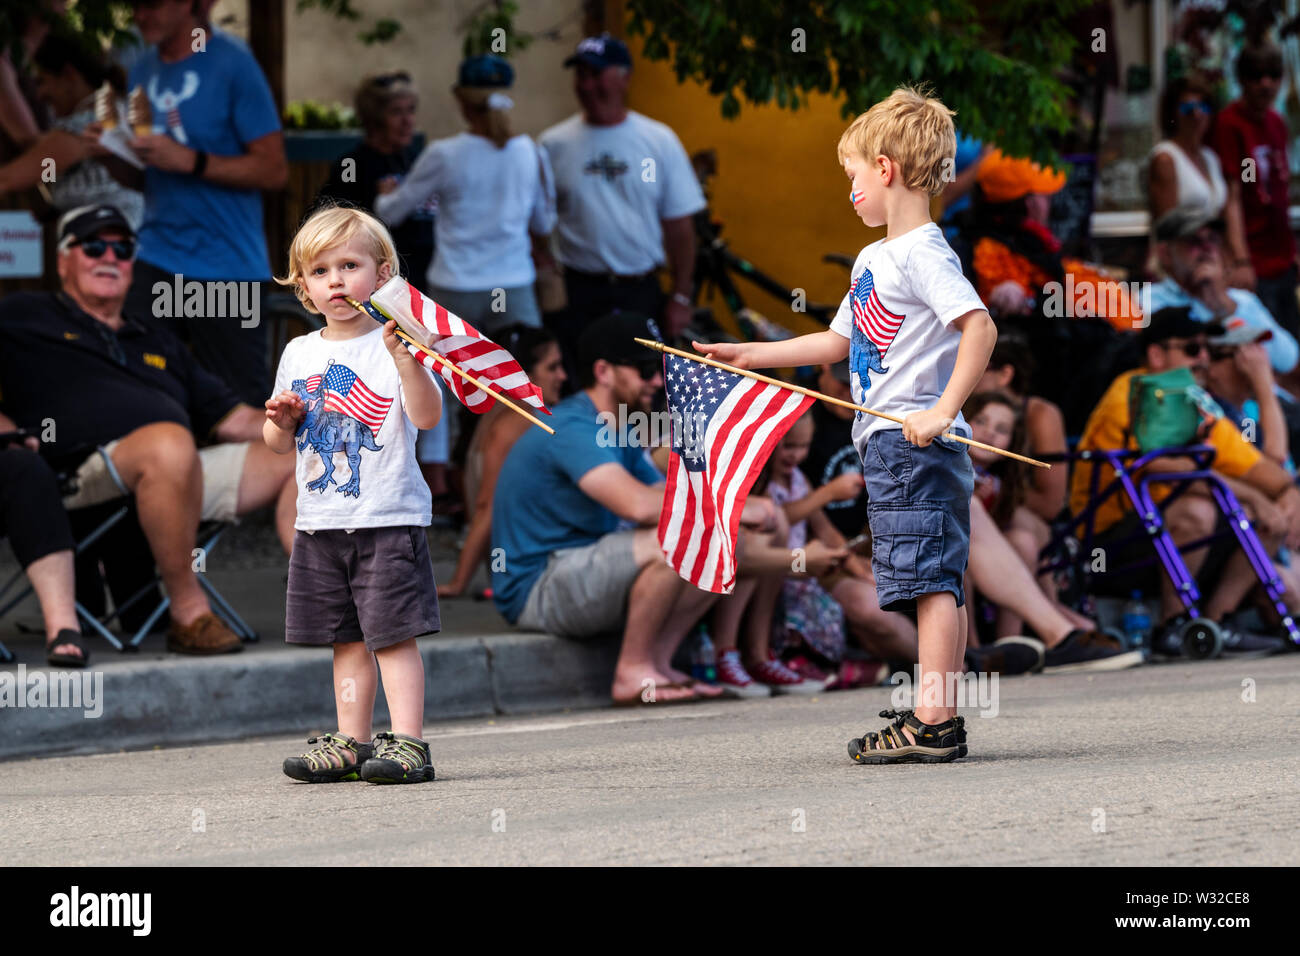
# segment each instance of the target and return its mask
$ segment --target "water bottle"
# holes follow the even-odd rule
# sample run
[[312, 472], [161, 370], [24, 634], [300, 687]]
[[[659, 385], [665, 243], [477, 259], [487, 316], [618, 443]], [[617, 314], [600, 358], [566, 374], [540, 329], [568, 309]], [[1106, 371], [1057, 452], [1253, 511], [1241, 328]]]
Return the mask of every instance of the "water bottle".
[[1130, 648], [1137, 649], [1144, 647], [1149, 637], [1151, 629], [1151, 615], [1142, 600], [1142, 595], [1140, 591], [1133, 591], [1131, 601], [1125, 605], [1122, 615], [1122, 629], [1127, 637]]
[[717, 683], [716, 652], [705, 625], [699, 624], [696, 630], [696, 636], [691, 657], [691, 673], [695, 679], [711, 683]]

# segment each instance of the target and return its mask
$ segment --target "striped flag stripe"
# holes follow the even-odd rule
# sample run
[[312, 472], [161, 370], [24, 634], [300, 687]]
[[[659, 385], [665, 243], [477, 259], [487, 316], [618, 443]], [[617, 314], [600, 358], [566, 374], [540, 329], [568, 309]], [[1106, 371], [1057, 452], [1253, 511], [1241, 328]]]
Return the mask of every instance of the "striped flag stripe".
[[[695, 586], [717, 593], [731, 593], [736, 575], [735, 544], [746, 494], [777, 441], [814, 399], [776, 386], [725, 373], [713, 381], [721, 381], [727, 392], [717, 406], [706, 413], [710, 416], [702, 444], [704, 467], [687, 468], [677, 450], [685, 445], [685, 437], [679, 434], [674, 445], [658, 531], [661, 548], [669, 564]], [[707, 408], [697, 384], [695, 397], [690, 396], [691, 386], [682, 386], [688, 408]], [[678, 400], [670, 386], [670, 400]], [[728, 377], [735, 383], [726, 387]]]

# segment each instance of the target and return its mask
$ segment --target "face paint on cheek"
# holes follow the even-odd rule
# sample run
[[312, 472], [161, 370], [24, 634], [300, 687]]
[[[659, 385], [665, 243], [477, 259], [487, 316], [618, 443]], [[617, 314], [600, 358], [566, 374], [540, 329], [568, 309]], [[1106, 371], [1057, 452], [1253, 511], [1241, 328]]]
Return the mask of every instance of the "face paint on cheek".
[[854, 190], [850, 192], [850, 202], [855, 207], [864, 199], [864, 192]]

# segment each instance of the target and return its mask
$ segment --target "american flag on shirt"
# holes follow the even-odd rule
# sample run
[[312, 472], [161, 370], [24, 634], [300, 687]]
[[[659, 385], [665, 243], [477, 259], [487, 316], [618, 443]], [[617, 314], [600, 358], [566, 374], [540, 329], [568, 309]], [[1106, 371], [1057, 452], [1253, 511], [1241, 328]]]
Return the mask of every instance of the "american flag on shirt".
[[809, 396], [677, 356], [665, 356], [665, 381], [672, 421], [672, 443], [666, 491], [657, 536], [669, 565], [695, 586], [711, 592], [727, 594], [733, 591], [736, 571], [735, 550], [740, 517], [749, 490], [777, 442], [814, 400]]
[[[400, 314], [393, 316], [401, 325], [413, 318], [439, 338], [431, 345], [440, 355], [510, 398], [550, 414], [543, 401], [541, 389], [533, 383], [511, 353], [407, 283], [408, 295], [397, 310]], [[462, 403], [473, 412], [482, 414], [496, 402], [479, 388], [458, 375], [429, 355], [426, 350], [408, 343], [407, 348], [425, 366], [439, 375]]]
[[362, 380], [347, 366], [332, 362], [323, 375], [312, 375], [305, 381], [308, 392], [318, 391], [323, 386], [325, 393], [325, 408], [343, 413], [360, 421], [370, 429], [373, 435], [377, 435], [393, 399], [381, 397], [368, 388]]
[[894, 313], [884, 307], [874, 288], [874, 279], [869, 269], [864, 269], [854, 284], [851, 294], [852, 309], [855, 322], [862, 332], [879, 350], [882, 357], [892, 343], [905, 317]]

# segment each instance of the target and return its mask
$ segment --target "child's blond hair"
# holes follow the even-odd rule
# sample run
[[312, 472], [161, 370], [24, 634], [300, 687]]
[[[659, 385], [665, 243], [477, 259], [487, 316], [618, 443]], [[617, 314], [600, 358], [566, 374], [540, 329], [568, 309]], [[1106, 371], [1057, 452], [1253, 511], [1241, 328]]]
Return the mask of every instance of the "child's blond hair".
[[956, 137], [952, 117], [954, 113], [939, 100], [910, 87], [899, 87], [888, 97], [857, 117], [842, 134], [838, 146], [838, 157], [841, 163], [851, 155], [858, 155], [871, 162], [881, 154], [901, 165], [904, 186], [909, 189], [922, 190], [932, 196], [941, 192], [945, 185], [944, 160], [955, 163]]
[[360, 236], [368, 254], [375, 258], [377, 268], [386, 263], [390, 266], [392, 276], [400, 274], [398, 256], [392, 239], [386, 227], [374, 216], [362, 210], [350, 207], [331, 205], [321, 208], [306, 219], [292, 240], [289, 252], [289, 271], [285, 278], [274, 278], [278, 284], [292, 286], [298, 299], [309, 312], [318, 313], [307, 292], [305, 284], [305, 271], [307, 266], [327, 250], [344, 244]]

